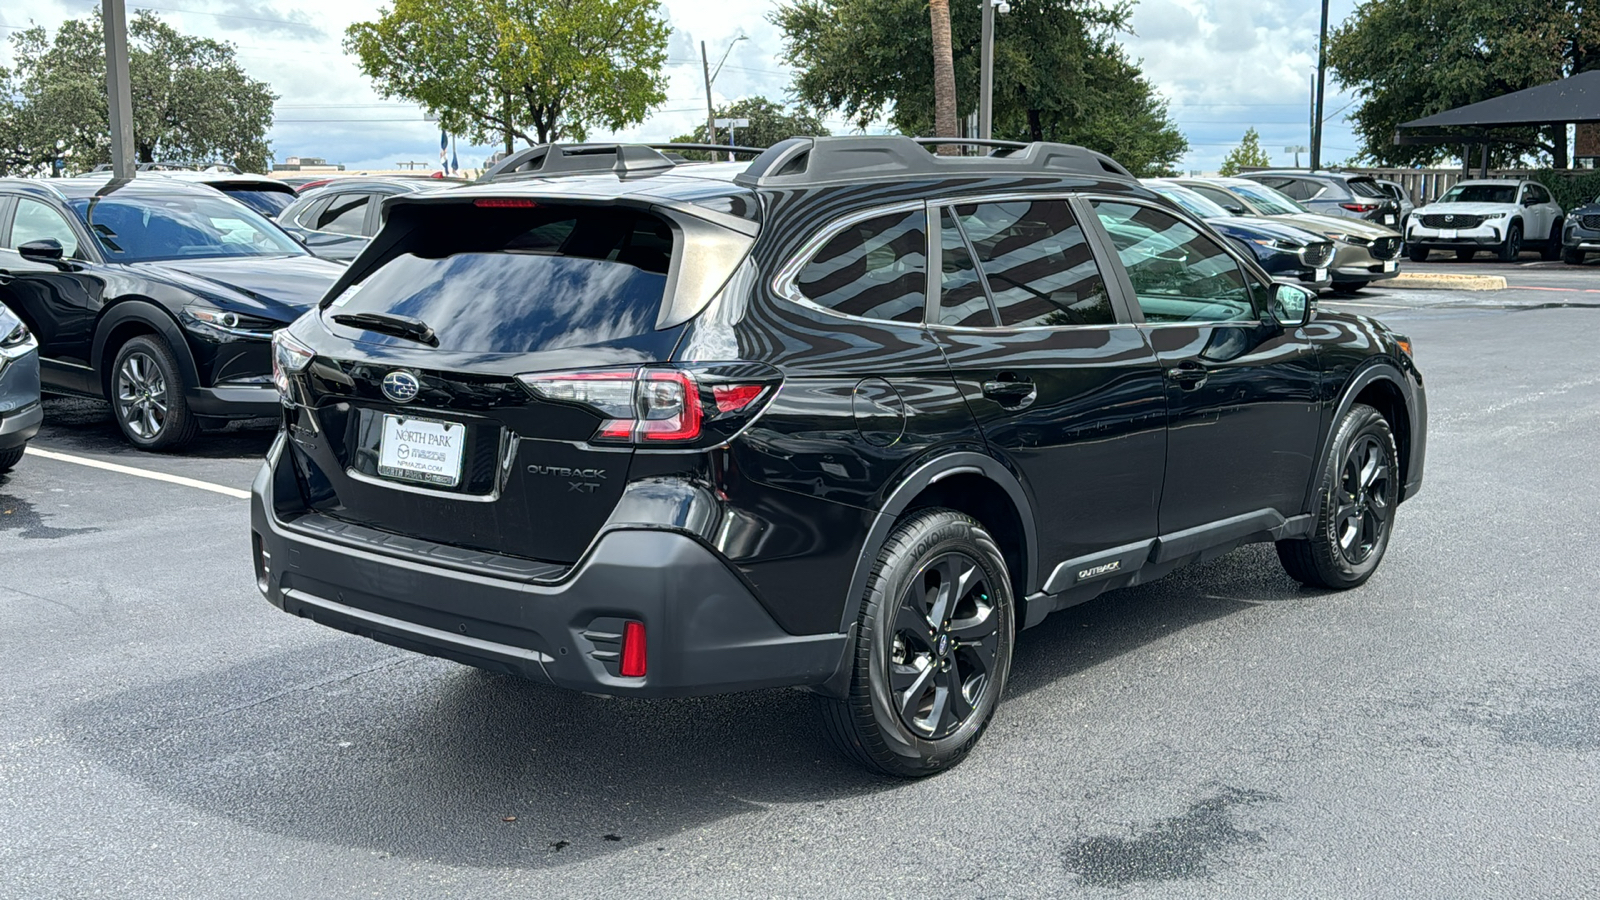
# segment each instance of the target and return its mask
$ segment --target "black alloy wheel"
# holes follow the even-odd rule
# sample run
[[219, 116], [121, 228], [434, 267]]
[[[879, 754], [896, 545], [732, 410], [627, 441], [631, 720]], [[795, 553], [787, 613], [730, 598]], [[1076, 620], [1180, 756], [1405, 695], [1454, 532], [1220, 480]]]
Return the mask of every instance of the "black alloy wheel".
[[1280, 560], [1289, 576], [1308, 586], [1335, 589], [1348, 589], [1364, 583], [1379, 566], [1388, 545], [1399, 499], [1400, 473], [1396, 442], [1388, 422], [1374, 407], [1355, 403], [1340, 421], [1323, 467], [1312, 534], [1305, 538], [1280, 540], [1275, 544]]
[[945, 508], [913, 512], [891, 534], [878, 558], [857, 624], [851, 679], [845, 698], [816, 697], [829, 740], [845, 755], [870, 768], [899, 777], [921, 777], [947, 769], [963, 760], [983, 733], [997, 708], [1009, 672], [1014, 634], [1014, 601], [1004, 558], [992, 537], [971, 517]]
[[1522, 241], [1522, 227], [1520, 223], [1514, 221], [1509, 227], [1506, 239], [1500, 246], [1498, 252], [1500, 261], [1506, 262], [1515, 261], [1521, 253]]
[[198, 422], [187, 406], [181, 374], [171, 350], [156, 336], [140, 336], [130, 340], [119, 349], [114, 359], [110, 380], [110, 398], [113, 414], [125, 437], [136, 447], [147, 450], [169, 450], [178, 448], [191, 441], [198, 431]]

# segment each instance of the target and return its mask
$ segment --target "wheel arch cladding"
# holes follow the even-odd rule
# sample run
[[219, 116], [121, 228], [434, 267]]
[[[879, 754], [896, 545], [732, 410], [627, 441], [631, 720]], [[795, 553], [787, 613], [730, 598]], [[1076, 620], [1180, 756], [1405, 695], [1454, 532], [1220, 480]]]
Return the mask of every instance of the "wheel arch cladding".
[[1411, 429], [1410, 416], [1404, 396], [1396, 382], [1381, 376], [1360, 388], [1351, 404], [1364, 404], [1375, 408], [1386, 420], [1395, 439], [1400, 469], [1400, 485], [1407, 485], [1410, 474]]
[[151, 301], [131, 299], [115, 304], [103, 313], [97, 326], [91, 361], [99, 379], [103, 393], [109, 397], [112, 374], [110, 364], [122, 346], [135, 337], [148, 335], [162, 338], [176, 359], [186, 386], [199, 386], [198, 370], [180, 326], [165, 310]]
[[962, 451], [938, 457], [919, 465], [890, 493], [871, 526], [854, 571], [839, 628], [844, 632], [858, 619], [869, 575], [890, 532], [906, 515], [915, 510], [942, 506], [970, 515], [987, 529], [1003, 550], [1019, 615], [1036, 578], [1036, 537], [1032, 506], [1018, 478], [996, 460], [978, 452]]

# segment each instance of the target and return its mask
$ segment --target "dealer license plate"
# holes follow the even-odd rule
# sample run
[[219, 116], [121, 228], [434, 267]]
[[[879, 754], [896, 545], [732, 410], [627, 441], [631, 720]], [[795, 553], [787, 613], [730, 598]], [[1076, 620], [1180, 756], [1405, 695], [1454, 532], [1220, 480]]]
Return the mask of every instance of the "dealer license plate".
[[401, 480], [451, 487], [459, 485], [464, 449], [466, 428], [463, 424], [385, 414], [380, 438], [378, 471], [380, 475]]
[[1391, 226], [1395, 224], [1395, 217], [1391, 215], [1384, 217], [1384, 223]]
[[1397, 261], [1393, 260], [1389, 260], [1383, 262], [1383, 272], [1392, 272], [1396, 270], [1397, 266]]
[[1457, 230], [1453, 229], [1441, 229], [1438, 234], [1439, 238], [1447, 240], [1454, 240], [1457, 236]]
[[1314, 280], [1320, 282], [1328, 279], [1328, 270], [1325, 268], [1317, 268], [1314, 273]]

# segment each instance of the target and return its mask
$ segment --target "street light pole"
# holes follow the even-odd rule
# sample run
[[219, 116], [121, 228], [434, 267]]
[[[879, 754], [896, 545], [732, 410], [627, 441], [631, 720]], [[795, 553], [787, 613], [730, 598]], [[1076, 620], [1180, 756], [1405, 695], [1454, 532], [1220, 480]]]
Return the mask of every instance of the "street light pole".
[[992, 138], [992, 132], [993, 59], [994, 53], [993, 39], [994, 19], [994, 0], [982, 0], [980, 101], [979, 120], [979, 139], [988, 140]]
[[113, 171], [113, 178], [120, 180], [133, 179], [135, 172], [135, 151], [132, 127], [131, 94], [125, 8], [125, 0], [103, 0], [102, 7], [106, 49], [106, 76]]
[[1310, 170], [1314, 172], [1320, 169], [1324, 113], [1326, 58], [1325, 48], [1328, 28], [1329, 8], [1329, 0], [1322, 0], [1321, 9], [1321, 21], [1318, 51], [1318, 61], [1313, 128], [1311, 138], [1310, 161]]
[[707, 114], [705, 143], [710, 144], [715, 143], [715, 137], [714, 114], [712, 92], [712, 83], [705, 41], [701, 41], [701, 46], [703, 70], [706, 94]]

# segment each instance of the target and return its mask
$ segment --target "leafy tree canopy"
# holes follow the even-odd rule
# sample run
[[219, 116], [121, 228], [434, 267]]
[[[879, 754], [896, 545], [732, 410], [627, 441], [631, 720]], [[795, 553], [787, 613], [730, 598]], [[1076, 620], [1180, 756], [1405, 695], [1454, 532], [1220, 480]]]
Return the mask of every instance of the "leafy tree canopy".
[[[138, 11], [129, 25], [129, 58], [133, 133], [138, 161], [229, 162], [248, 170], [264, 171], [271, 155], [265, 135], [271, 124], [274, 95], [266, 83], [250, 78], [239, 64], [233, 44], [181, 34], [150, 11]], [[37, 172], [58, 156], [57, 141], [72, 152], [71, 168], [79, 169], [110, 161], [109, 115], [105, 79], [105, 46], [100, 14], [64, 22], [52, 38], [42, 26], [20, 31], [11, 37], [15, 69], [0, 73], [0, 170], [21, 174]]]
[[1232, 176], [1238, 174], [1244, 167], [1266, 167], [1271, 165], [1270, 156], [1261, 148], [1257, 131], [1252, 127], [1246, 131], [1239, 146], [1230, 151], [1225, 157], [1219, 169], [1219, 173], [1224, 176]]
[[[1541, 84], [1600, 65], [1600, 5], [1562, 0], [1367, 0], [1329, 37], [1328, 65], [1338, 81], [1358, 94], [1361, 103], [1350, 117], [1363, 144], [1362, 159], [1383, 165], [1433, 164], [1456, 154], [1456, 146], [1394, 144], [1394, 136], [1400, 123]], [[1565, 128], [1496, 129], [1493, 134], [1534, 143], [1561, 167], [1566, 164]], [[1513, 165], [1525, 154], [1522, 146], [1491, 146], [1491, 165]]]
[[518, 137], [532, 144], [565, 139], [584, 140], [592, 126], [616, 130], [641, 122], [649, 110], [664, 100], [666, 80], [661, 74], [670, 27], [660, 13], [659, 0], [397, 0], [374, 21], [350, 25], [344, 44], [383, 96], [411, 99], [438, 116], [442, 128], [481, 143], [501, 140], [509, 153]]
[[[817, 115], [803, 110], [791, 111], [782, 104], [760, 96], [742, 99], [716, 108], [715, 118], [746, 118], [751, 121], [748, 127], [734, 130], [733, 141], [742, 146], [764, 148], [794, 136], [826, 136], [830, 133]], [[707, 141], [703, 126], [694, 132], [671, 138], [674, 143], [701, 143]], [[714, 143], [728, 143], [728, 134], [726, 129], [718, 129]], [[706, 155], [690, 153], [701, 158]]]
[[[1096, 0], [1010, 0], [1011, 13], [996, 17], [994, 136], [1001, 139], [1058, 141], [1079, 144], [1106, 153], [1140, 175], [1169, 174], [1189, 145], [1168, 118], [1166, 105], [1114, 38], [1129, 28], [1131, 4]], [[934, 102], [932, 43], [926, 0], [790, 0], [775, 11], [771, 19], [784, 30], [789, 55], [798, 70], [792, 91], [808, 107], [839, 111], [863, 127], [884, 115], [904, 134], [932, 134]], [[951, 3], [953, 58], [961, 116], [976, 110], [980, 77], [981, 4], [963, 1]]]

